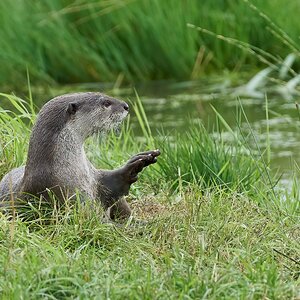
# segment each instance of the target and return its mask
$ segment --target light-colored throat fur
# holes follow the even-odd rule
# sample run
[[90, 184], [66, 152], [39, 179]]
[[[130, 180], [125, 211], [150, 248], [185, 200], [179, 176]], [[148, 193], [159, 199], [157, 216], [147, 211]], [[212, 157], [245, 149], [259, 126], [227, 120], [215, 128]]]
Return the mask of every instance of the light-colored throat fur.
[[60, 182], [72, 190], [79, 189], [79, 191], [84, 193], [91, 198], [95, 198], [96, 194], [96, 173], [97, 171], [87, 158], [85, 153], [84, 146], [85, 137], [81, 136], [73, 126], [66, 126], [60, 133], [54, 150], [53, 163], [53, 173], [59, 178]]

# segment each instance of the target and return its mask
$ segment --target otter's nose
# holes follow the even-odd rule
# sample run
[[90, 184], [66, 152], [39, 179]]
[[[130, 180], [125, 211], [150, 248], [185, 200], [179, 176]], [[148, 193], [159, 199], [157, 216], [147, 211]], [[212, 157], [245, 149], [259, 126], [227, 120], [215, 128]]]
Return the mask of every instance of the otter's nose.
[[124, 102], [123, 107], [126, 111], [129, 111], [129, 107], [127, 103]]

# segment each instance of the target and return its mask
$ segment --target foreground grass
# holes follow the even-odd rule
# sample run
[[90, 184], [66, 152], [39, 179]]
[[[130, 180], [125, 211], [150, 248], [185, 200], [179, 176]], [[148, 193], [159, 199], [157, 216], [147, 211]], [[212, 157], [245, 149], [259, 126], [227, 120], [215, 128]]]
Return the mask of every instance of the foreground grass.
[[[272, 205], [261, 206], [245, 196], [218, 191], [207, 193], [196, 186], [186, 190], [180, 199], [167, 197], [163, 194], [152, 197], [143, 196], [132, 203], [137, 217], [148, 219], [148, 225], [128, 224], [122, 227], [101, 223], [99, 216], [94, 211], [82, 208], [64, 215], [48, 224], [39, 226], [39, 222], [9, 221], [4, 215], [0, 219], [0, 262], [2, 267], [0, 271], [0, 293], [4, 299], [76, 298], [147, 299], [193, 299], [197, 298], [210, 299], [231, 298], [254, 299], [290, 299], [300, 297], [299, 265], [291, 259], [300, 258], [299, 243], [300, 230], [299, 219], [287, 216], [283, 211], [275, 210]], [[276, 250], [288, 256], [279, 255]]]
[[[261, 166], [256, 157], [244, 158], [244, 146], [240, 143], [231, 148], [209, 137], [203, 127], [192, 127], [191, 132], [200, 128], [203, 145], [193, 136], [180, 139], [177, 146], [166, 140], [160, 163], [147, 169], [138, 183], [134, 185], [128, 199], [134, 211], [134, 217], [125, 224], [103, 223], [101, 207], [69, 203], [64, 207], [49, 206], [42, 210], [34, 201], [13, 218], [0, 214], [0, 292], [2, 299], [60, 299], [64, 298], [159, 299], [230, 299], [234, 298], [249, 299], [296, 299], [300, 297], [300, 221], [299, 189], [296, 181], [292, 193], [286, 192], [284, 202], [281, 192], [270, 188], [258, 174], [262, 169], [253, 170], [253, 176], [240, 175]], [[1, 110], [0, 115], [0, 163], [0, 178], [8, 169], [24, 162], [30, 126], [35, 117], [32, 101], [28, 104], [15, 97], [3, 95], [16, 108], [16, 113]], [[129, 130], [121, 134], [121, 139], [111, 135], [98, 150], [88, 145], [88, 154], [96, 164], [111, 167], [117, 166], [127, 157], [123, 154], [140, 150], [141, 144], [136, 143]], [[141, 108], [137, 111], [146, 139], [146, 147], [156, 147]], [[198, 155], [193, 154], [198, 147], [204, 150]], [[145, 222], [136, 222], [137, 218]]]

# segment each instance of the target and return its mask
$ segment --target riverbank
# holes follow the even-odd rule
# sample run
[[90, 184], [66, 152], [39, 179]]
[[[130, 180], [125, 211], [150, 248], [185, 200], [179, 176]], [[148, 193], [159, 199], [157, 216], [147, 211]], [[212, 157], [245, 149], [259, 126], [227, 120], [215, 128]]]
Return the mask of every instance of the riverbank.
[[[178, 138], [178, 142], [153, 136], [139, 98], [132, 102], [144, 136], [143, 140], [136, 140], [128, 123], [119, 136], [109, 135], [103, 144], [88, 141], [87, 146], [89, 157], [97, 167], [111, 168], [119, 165], [132, 154], [148, 148], [159, 147], [162, 152], [158, 163], [145, 170], [128, 197], [134, 210], [134, 219], [121, 226], [101, 222], [103, 212], [98, 208], [69, 203], [60, 207], [55, 204], [44, 205], [34, 201], [22, 210], [20, 216], [10, 219], [4, 215], [0, 214], [0, 262], [3, 267], [0, 271], [0, 293], [3, 298], [91, 298], [95, 297], [119, 299], [126, 297], [132, 299], [177, 299], [264, 298], [277, 299], [296, 298], [300, 296], [299, 267], [300, 222], [299, 189], [297, 181], [291, 192], [273, 188], [277, 181], [270, 173], [261, 153], [256, 153], [249, 149], [242, 138], [233, 131], [235, 142], [228, 144], [220, 137], [216, 138], [209, 134], [201, 124], [190, 124], [187, 134]], [[14, 96], [4, 95], [16, 109], [15, 113], [0, 111], [0, 138], [1, 144], [0, 177], [11, 168], [24, 163], [31, 125], [36, 117], [32, 102], [26, 103]], [[227, 126], [224, 119], [217, 115], [219, 126]], [[135, 219], [146, 220], [147, 224], [135, 223]]]

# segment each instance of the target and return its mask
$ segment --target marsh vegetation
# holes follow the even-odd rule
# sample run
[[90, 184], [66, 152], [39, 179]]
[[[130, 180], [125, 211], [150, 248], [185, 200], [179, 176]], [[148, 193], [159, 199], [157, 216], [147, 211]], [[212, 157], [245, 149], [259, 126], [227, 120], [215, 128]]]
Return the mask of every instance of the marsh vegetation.
[[[189, 0], [185, 1], [160, 0], [124, 1], [111, 0], [107, 1], [71, 1], [48, 0], [42, 1], [1, 1], [0, 6], [0, 59], [8, 63], [2, 64], [0, 72], [0, 82], [19, 89], [21, 83], [26, 84], [26, 73], [28, 69], [33, 82], [42, 84], [92, 82], [127, 82], [166, 79], [184, 80], [201, 78], [205, 74], [215, 71], [223, 73], [227, 70], [243, 72], [253, 72], [253, 67], [263, 67], [265, 63], [276, 64], [281, 61], [291, 52], [298, 53], [298, 16], [294, 12], [299, 11], [300, 5], [298, 1], [289, 1], [288, 5], [282, 0], [249, 1], [245, 0], [226, 1], [222, 0], [206, 1]], [[207, 32], [188, 27], [188, 23], [205, 30]], [[263, 17], [264, 12], [270, 19]], [[238, 48], [231, 44], [239, 44]], [[257, 8], [251, 7], [252, 2]]]

